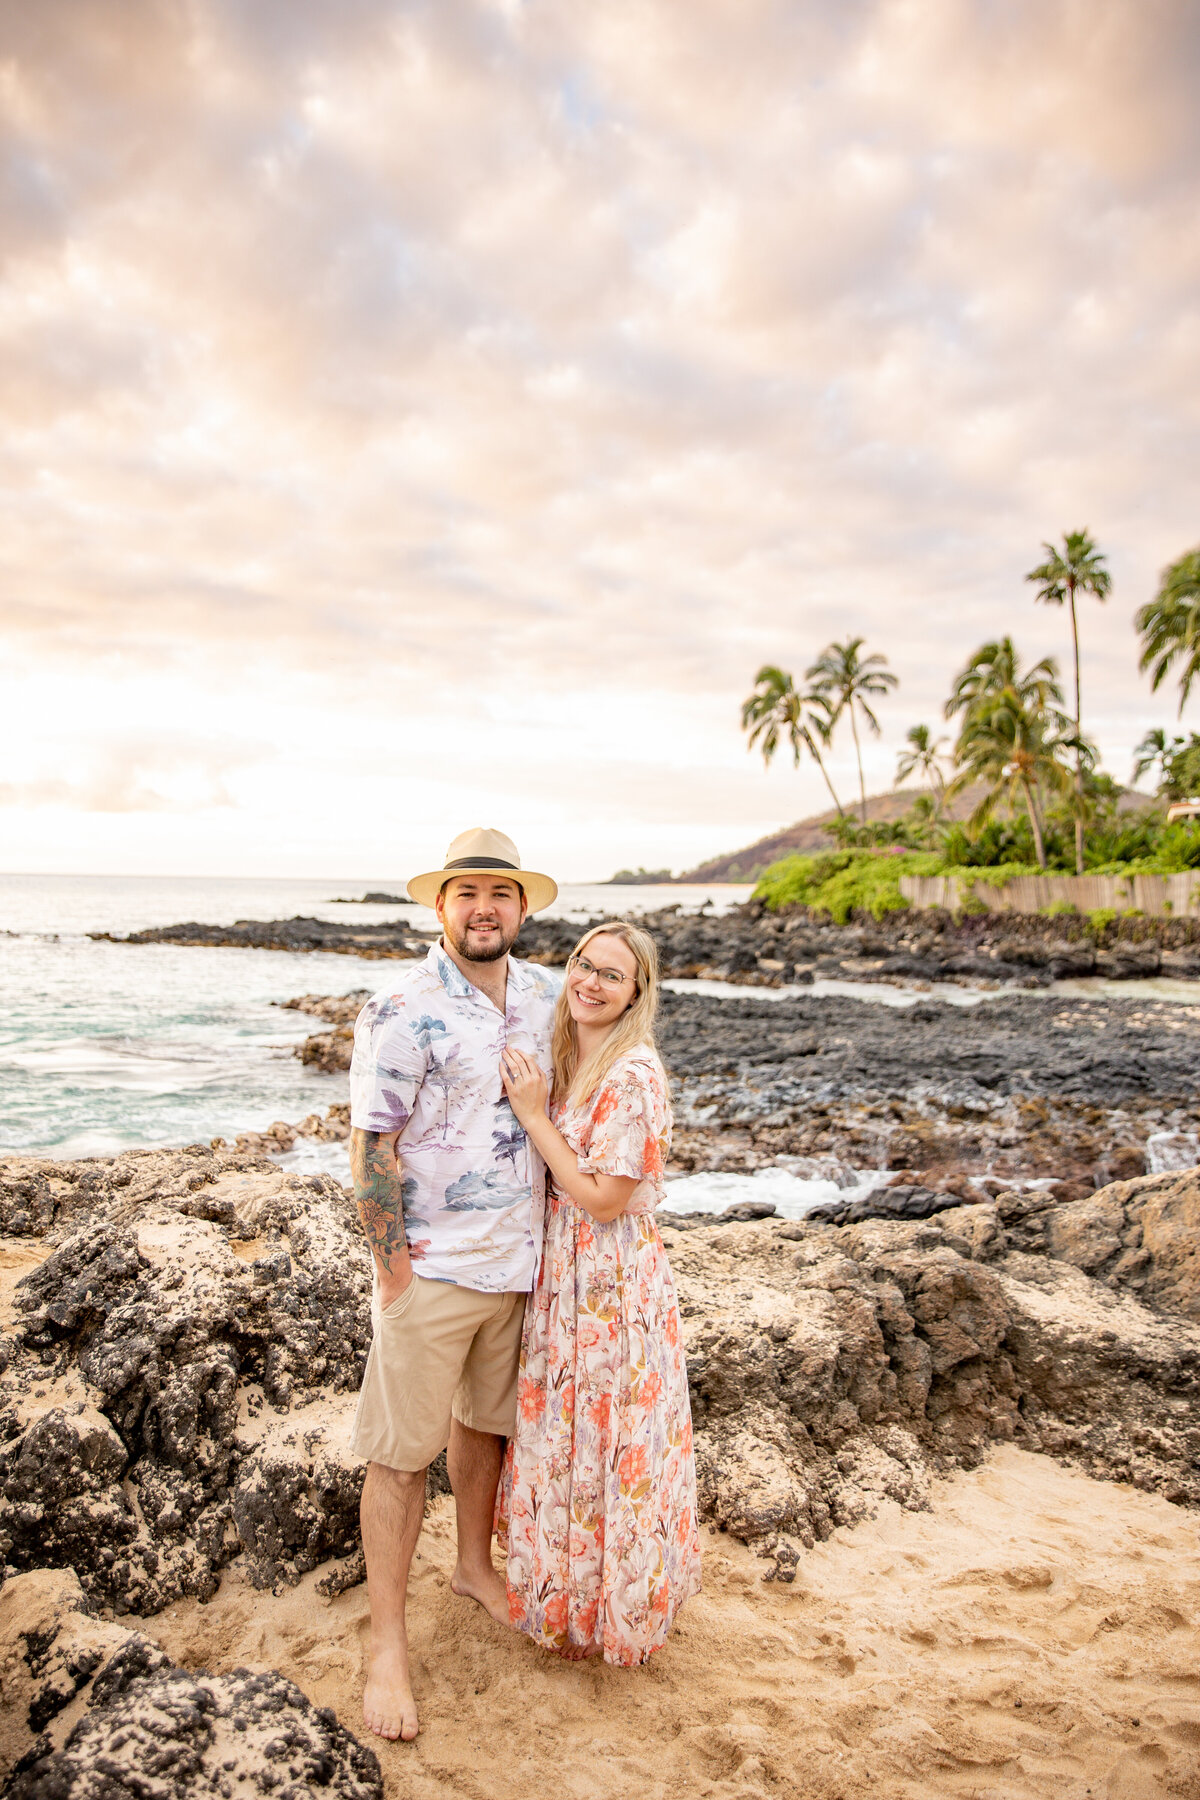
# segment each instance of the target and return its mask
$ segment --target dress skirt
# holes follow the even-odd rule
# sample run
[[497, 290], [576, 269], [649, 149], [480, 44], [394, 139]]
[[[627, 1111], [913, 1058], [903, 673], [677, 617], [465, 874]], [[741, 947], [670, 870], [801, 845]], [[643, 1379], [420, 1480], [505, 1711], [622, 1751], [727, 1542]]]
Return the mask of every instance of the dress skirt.
[[518, 1388], [518, 1423], [506, 1456], [497, 1513], [498, 1528], [507, 1531], [509, 1604], [513, 1624], [549, 1650], [585, 1649], [624, 1666], [645, 1662], [663, 1643], [679, 1607], [701, 1587], [690, 1405], [674, 1282], [652, 1211], [636, 1211], [599, 1223], [550, 1183], [542, 1262], [526, 1311]]

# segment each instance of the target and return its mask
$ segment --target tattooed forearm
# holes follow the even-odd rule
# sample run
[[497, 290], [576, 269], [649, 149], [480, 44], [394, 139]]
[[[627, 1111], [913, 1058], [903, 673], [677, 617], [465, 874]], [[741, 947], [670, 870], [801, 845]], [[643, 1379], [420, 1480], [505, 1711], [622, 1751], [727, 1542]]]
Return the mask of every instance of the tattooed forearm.
[[407, 1248], [404, 1228], [401, 1171], [396, 1157], [394, 1136], [354, 1128], [351, 1134], [350, 1156], [355, 1195], [365, 1234], [381, 1271], [389, 1274], [401, 1271], [407, 1262]]

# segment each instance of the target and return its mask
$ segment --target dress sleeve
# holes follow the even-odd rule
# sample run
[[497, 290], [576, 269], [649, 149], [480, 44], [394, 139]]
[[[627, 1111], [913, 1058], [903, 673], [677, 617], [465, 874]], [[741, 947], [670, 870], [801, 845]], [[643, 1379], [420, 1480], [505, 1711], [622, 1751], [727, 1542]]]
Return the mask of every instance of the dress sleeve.
[[389, 997], [372, 999], [363, 1007], [356, 1022], [350, 1075], [351, 1123], [354, 1128], [388, 1134], [400, 1131], [411, 1117], [418, 1090], [426, 1074], [427, 1054], [412, 1027], [402, 1001]]
[[602, 1086], [592, 1106], [579, 1163], [581, 1172], [661, 1181], [670, 1143], [670, 1117], [663, 1077], [648, 1063], [640, 1061], [617, 1066]]

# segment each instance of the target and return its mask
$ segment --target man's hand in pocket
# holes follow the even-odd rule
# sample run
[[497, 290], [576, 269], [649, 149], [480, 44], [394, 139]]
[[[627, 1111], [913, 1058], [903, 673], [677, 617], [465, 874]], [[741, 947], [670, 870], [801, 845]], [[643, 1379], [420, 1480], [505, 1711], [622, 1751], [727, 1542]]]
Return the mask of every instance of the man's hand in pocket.
[[407, 1291], [415, 1277], [410, 1264], [406, 1262], [404, 1267], [389, 1273], [380, 1275], [380, 1302], [381, 1310], [385, 1311]]

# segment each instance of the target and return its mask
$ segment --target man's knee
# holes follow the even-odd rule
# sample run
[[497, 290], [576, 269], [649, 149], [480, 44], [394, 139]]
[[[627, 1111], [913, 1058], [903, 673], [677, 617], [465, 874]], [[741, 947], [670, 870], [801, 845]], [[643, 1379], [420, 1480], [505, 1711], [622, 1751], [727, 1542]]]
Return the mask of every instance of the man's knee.
[[378, 1511], [407, 1513], [416, 1505], [423, 1509], [426, 1490], [426, 1469], [414, 1472], [395, 1469], [381, 1463], [369, 1462], [362, 1492], [361, 1509], [368, 1513]]
[[373, 1461], [368, 1463], [367, 1480], [400, 1491], [413, 1491], [424, 1488], [426, 1482], [427, 1470], [409, 1471], [397, 1469]]

